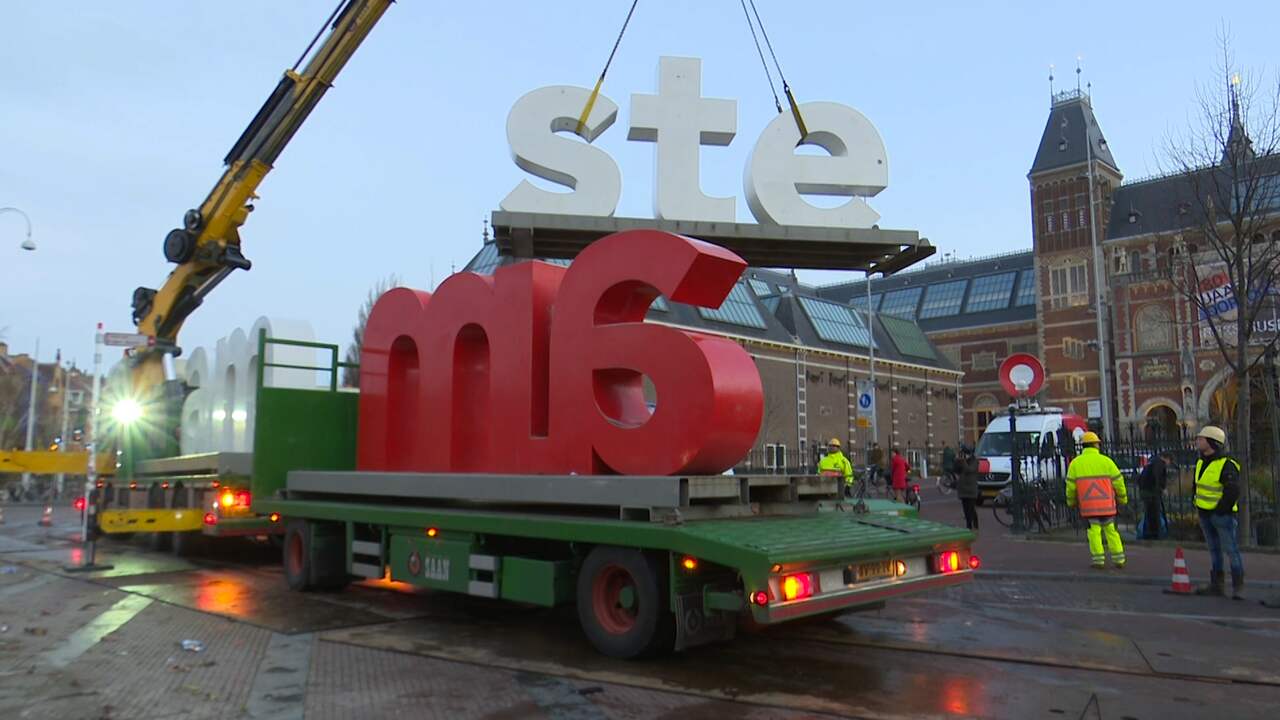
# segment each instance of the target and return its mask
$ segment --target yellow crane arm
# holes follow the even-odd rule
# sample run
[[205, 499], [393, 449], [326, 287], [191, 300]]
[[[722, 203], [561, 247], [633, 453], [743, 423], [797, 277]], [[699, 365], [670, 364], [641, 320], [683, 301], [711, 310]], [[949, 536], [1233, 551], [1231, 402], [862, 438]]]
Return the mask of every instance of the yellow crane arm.
[[[0, 451], [0, 474], [9, 473], [60, 474], [85, 475], [88, 467], [88, 452], [30, 451]], [[104, 453], [97, 456], [98, 476], [115, 474], [116, 460], [114, 454]]]
[[[326, 23], [327, 35], [324, 27], [293, 68], [285, 72], [277, 86], [224, 159], [225, 172], [199, 208], [186, 212], [182, 227], [169, 232], [164, 241], [165, 258], [177, 265], [159, 290], [139, 286], [133, 293], [133, 319], [140, 333], [157, 338], [154, 346], [135, 349], [132, 379], [133, 393], [142, 394], [166, 380], [162, 361], [166, 353], [173, 352], [180, 327], [210, 291], [236, 269], [249, 269], [252, 265], [241, 252], [238, 230], [252, 210], [257, 188], [278, 157], [393, 0], [344, 0]], [[309, 57], [304, 69], [297, 69]]]

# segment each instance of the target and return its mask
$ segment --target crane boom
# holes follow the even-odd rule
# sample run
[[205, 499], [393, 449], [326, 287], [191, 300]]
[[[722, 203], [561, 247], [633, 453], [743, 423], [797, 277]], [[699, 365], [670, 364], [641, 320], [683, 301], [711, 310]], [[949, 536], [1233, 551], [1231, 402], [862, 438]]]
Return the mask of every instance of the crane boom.
[[[257, 188], [273, 164], [393, 0], [344, 0], [338, 7], [312, 44], [316, 52], [304, 55], [294, 67], [286, 71], [276, 87], [228, 153], [223, 174], [199, 208], [186, 212], [182, 227], [170, 232], [163, 243], [166, 259], [177, 265], [159, 290], [139, 286], [133, 293], [133, 319], [140, 333], [157, 338], [154, 347], [134, 349], [132, 369], [132, 392], [138, 396], [164, 383], [164, 354], [175, 352], [177, 336], [185, 320], [212, 290], [235, 269], [250, 269], [251, 263], [242, 255], [239, 229], [252, 210]], [[308, 60], [300, 72], [298, 68], [304, 59]]]

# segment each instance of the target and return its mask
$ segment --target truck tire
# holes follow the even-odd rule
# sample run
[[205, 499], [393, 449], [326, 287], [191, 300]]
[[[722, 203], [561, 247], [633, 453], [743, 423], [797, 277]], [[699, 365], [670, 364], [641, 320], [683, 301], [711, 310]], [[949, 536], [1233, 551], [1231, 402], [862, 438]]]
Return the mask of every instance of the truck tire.
[[[205, 536], [201, 530], [177, 532], [172, 534], [172, 552], [179, 557], [186, 557], [200, 553], [203, 549], [205, 542]], [[186, 488], [175, 489], [173, 508], [192, 508], [191, 498], [193, 492]]]
[[342, 546], [332, 543], [317, 543], [317, 536], [329, 537], [323, 532], [327, 529], [320, 524], [301, 519], [289, 520], [285, 533], [282, 560], [286, 582], [291, 589], [297, 591], [336, 590], [343, 588], [350, 582], [345, 565], [345, 554], [339, 551]]
[[671, 651], [675, 637], [675, 620], [668, 606], [667, 589], [667, 569], [659, 560], [638, 550], [607, 546], [597, 546], [589, 553], [580, 570], [577, 583], [577, 604], [580, 623], [585, 634], [595, 648], [607, 656], [624, 659], [652, 656]]

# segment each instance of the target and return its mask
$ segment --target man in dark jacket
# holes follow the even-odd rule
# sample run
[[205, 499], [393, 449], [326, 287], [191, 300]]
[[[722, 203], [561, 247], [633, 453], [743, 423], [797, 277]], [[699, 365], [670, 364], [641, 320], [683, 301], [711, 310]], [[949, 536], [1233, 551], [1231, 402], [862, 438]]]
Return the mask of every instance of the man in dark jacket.
[[967, 528], [974, 531], [978, 531], [978, 518], [976, 508], [976, 503], [979, 496], [979, 464], [972, 448], [966, 445], [961, 447], [960, 453], [951, 469], [957, 479], [956, 490], [961, 502]]
[[1163, 519], [1163, 497], [1167, 484], [1167, 474], [1172, 461], [1171, 453], [1163, 451], [1151, 459], [1141, 472], [1138, 483], [1144, 507], [1143, 532], [1142, 539], [1158, 539]]
[[1197, 445], [1200, 455], [1195, 467], [1195, 503], [1198, 509], [1201, 527], [1211, 558], [1210, 585], [1196, 590], [1197, 595], [1225, 595], [1225, 581], [1222, 554], [1227, 554], [1232, 576], [1233, 599], [1243, 599], [1244, 569], [1237, 539], [1238, 522], [1237, 517], [1238, 508], [1237, 501], [1241, 492], [1240, 464], [1225, 452], [1226, 434], [1221, 428], [1206, 425], [1197, 436]]

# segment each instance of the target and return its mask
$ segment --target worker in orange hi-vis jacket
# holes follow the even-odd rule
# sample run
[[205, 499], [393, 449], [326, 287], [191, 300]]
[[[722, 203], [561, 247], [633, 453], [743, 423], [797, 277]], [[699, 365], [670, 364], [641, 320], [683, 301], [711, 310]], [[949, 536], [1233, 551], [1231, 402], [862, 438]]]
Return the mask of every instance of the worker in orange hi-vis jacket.
[[1066, 499], [1069, 507], [1078, 507], [1080, 516], [1089, 522], [1087, 535], [1093, 569], [1106, 569], [1106, 557], [1103, 542], [1104, 537], [1114, 565], [1117, 569], [1125, 567], [1126, 559], [1121, 538], [1115, 524], [1118, 504], [1127, 504], [1127, 493], [1122, 474], [1112, 459], [1099, 452], [1100, 439], [1095, 432], [1085, 432], [1081, 439], [1083, 452], [1072, 460], [1068, 468], [1066, 484]]

